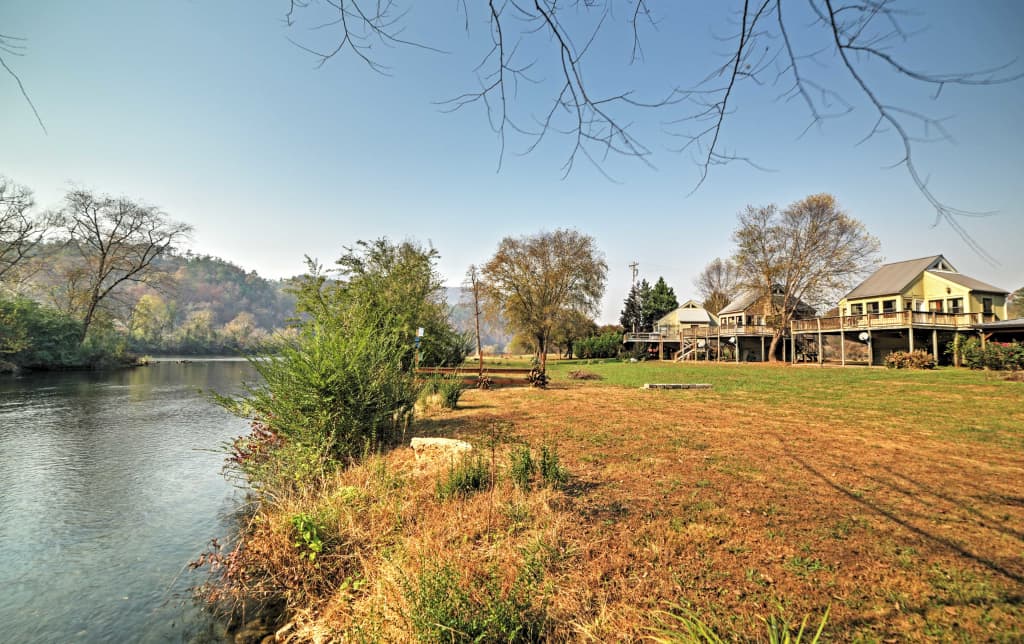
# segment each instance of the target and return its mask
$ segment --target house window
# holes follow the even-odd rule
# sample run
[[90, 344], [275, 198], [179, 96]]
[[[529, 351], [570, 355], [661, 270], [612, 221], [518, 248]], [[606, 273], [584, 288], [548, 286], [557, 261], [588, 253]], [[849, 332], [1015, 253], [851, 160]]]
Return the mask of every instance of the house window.
[[875, 301], [876, 302], [871, 302], [867, 303], [867, 312], [870, 314], [879, 314], [879, 302]]
[[943, 300], [929, 300], [929, 311], [939, 313], [943, 312]]
[[949, 298], [947, 302], [949, 312], [955, 314], [963, 313], [963, 302], [962, 298]]
[[849, 308], [849, 315], [862, 315], [864, 311], [863, 303], [857, 303], [855, 304], [851, 304]]
[[992, 306], [992, 298], [982, 298], [982, 302], [983, 312], [986, 315], [990, 315], [993, 313]]
[[896, 313], [896, 299], [890, 299], [882, 301], [883, 313]]

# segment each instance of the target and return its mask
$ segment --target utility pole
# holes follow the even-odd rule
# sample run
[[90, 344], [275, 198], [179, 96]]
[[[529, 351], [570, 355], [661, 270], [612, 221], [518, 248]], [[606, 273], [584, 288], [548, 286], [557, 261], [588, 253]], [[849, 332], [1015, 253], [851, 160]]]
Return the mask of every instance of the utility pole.
[[638, 269], [639, 263], [635, 260], [627, 266], [631, 269], [632, 275], [632, 284], [635, 288], [638, 275]]

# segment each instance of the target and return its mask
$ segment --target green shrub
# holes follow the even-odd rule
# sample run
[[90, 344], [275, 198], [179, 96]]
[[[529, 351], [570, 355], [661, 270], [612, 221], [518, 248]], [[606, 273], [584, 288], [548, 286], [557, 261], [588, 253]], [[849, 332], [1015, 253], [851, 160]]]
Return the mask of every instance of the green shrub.
[[406, 588], [406, 596], [410, 605], [409, 618], [417, 638], [424, 642], [538, 642], [544, 640], [546, 616], [539, 588], [543, 575], [542, 569], [531, 559], [520, 569], [514, 582], [509, 589], [503, 590], [501, 580], [493, 570], [487, 577], [465, 580], [451, 564], [429, 564], [418, 576], [415, 586]]
[[559, 487], [565, 484], [569, 478], [567, 470], [561, 464], [555, 447], [550, 449], [546, 446], [542, 446], [539, 467], [542, 479], [546, 485], [553, 487]]
[[524, 445], [513, 451], [511, 455], [510, 476], [514, 483], [519, 487], [523, 489], [529, 489], [531, 480], [537, 470], [537, 466], [533, 459], [529, 446]]
[[[236, 442], [230, 461], [241, 469], [257, 487], [273, 484], [264, 474], [274, 472], [274, 480], [295, 480], [304, 478], [312, 465], [324, 469], [395, 443], [401, 438], [416, 398], [416, 390], [411, 372], [402, 365], [408, 349], [389, 328], [387, 320], [348, 319], [344, 325], [309, 324], [294, 343], [281, 346], [275, 355], [251, 359], [251, 363], [263, 378], [263, 384], [245, 386], [245, 396], [237, 398], [214, 396], [217, 402], [235, 414], [256, 419], [253, 434]], [[292, 458], [283, 450], [286, 445], [293, 450]]]
[[462, 378], [456, 374], [442, 379], [438, 392], [441, 397], [442, 406], [447, 409], [456, 409], [459, 400], [465, 388]]
[[904, 368], [911, 369], [933, 369], [936, 363], [934, 358], [929, 352], [918, 350], [909, 352], [903, 351], [892, 352], [885, 357], [885, 363], [886, 367], [900, 369]]
[[457, 496], [463, 497], [475, 492], [490, 488], [493, 483], [490, 467], [480, 454], [475, 457], [467, 457], [450, 467], [447, 472], [446, 478], [437, 481], [436, 488], [436, 496], [442, 500], [448, 499]]
[[67, 315], [22, 297], [12, 299], [0, 298], [0, 357], [22, 368], [35, 369], [55, 369], [91, 366], [93, 360], [103, 357], [103, 348], [92, 345], [84, 350], [81, 343], [81, 323]]
[[989, 341], [983, 347], [979, 338], [975, 337], [957, 339], [947, 345], [947, 354], [954, 355], [959, 352], [963, 365], [973, 369], [1009, 370], [1015, 371], [1024, 369], [1024, 344], [1017, 342], [1010, 342], [1006, 343]]
[[574, 350], [577, 357], [586, 359], [607, 358], [613, 358], [618, 356], [622, 350], [623, 346], [623, 337], [621, 333], [611, 332], [582, 339], [577, 341], [574, 345]]

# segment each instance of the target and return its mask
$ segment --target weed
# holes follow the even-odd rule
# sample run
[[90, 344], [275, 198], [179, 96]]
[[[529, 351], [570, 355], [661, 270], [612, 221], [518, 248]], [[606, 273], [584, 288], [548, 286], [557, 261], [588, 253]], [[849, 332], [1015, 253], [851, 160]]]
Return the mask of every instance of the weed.
[[465, 580], [451, 564], [430, 564], [419, 574], [414, 588], [407, 585], [406, 596], [411, 606], [408, 616], [419, 640], [429, 642], [535, 642], [543, 639], [546, 616], [544, 609], [535, 607], [534, 602], [542, 572], [529, 561], [520, 570], [511, 588], [504, 592], [498, 575], [493, 569], [487, 577]]
[[493, 483], [489, 466], [480, 454], [474, 458], [468, 457], [450, 467], [444, 480], [438, 480], [436, 484], [436, 495], [439, 499], [443, 500], [458, 496], [466, 496], [472, 493], [490, 488]]
[[809, 557], [805, 557], [797, 555], [790, 558], [783, 567], [802, 577], [808, 577], [813, 573], [825, 570], [831, 570], [831, 567], [816, 558]]
[[323, 552], [324, 543], [321, 535], [324, 529], [321, 523], [314, 517], [306, 513], [296, 514], [291, 519], [291, 523], [296, 534], [294, 545], [299, 551], [300, 557], [314, 563], [318, 555]]
[[[733, 637], [724, 638], [713, 628], [704, 622], [697, 614], [684, 604], [680, 603], [672, 607], [671, 611], [661, 611], [656, 618], [658, 626], [652, 630], [654, 634], [650, 639], [663, 644], [723, 644], [734, 641]], [[794, 633], [785, 617], [772, 615], [769, 619], [762, 618], [766, 626], [769, 644], [803, 644], [805, 632], [809, 615], [804, 618], [798, 630]], [[807, 644], [818, 644], [828, 620], [830, 607], [826, 611], [813, 637], [807, 640]]]
[[569, 475], [567, 470], [560, 464], [560, 460], [556, 448], [549, 448], [546, 446], [542, 446], [539, 468], [542, 479], [546, 485], [557, 488], [568, 482]]
[[524, 445], [513, 451], [511, 458], [510, 475], [514, 483], [519, 487], [523, 489], [529, 489], [531, 480], [537, 470], [537, 465], [533, 459], [529, 446]]
[[[809, 615], [804, 617], [798, 630], [794, 633], [785, 617], [772, 615], [768, 620], [761, 619], [766, 623], [769, 644], [801, 644], [804, 640], [805, 631]], [[828, 619], [831, 605], [826, 610], [819, 625], [813, 637], [809, 640], [808, 644], [818, 644]]]

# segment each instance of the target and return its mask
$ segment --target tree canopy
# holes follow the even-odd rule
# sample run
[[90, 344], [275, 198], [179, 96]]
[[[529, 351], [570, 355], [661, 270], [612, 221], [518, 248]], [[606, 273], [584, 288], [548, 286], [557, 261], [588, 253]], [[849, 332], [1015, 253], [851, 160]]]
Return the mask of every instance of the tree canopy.
[[67, 246], [81, 258], [81, 263], [66, 275], [70, 308], [79, 315], [82, 322], [81, 336], [84, 341], [99, 308], [113, 294], [127, 283], [151, 284], [167, 274], [155, 267], [154, 262], [188, 237], [192, 229], [190, 225], [174, 221], [156, 207], [136, 203], [126, 198], [95, 194], [87, 190], [75, 189], [66, 194], [65, 205], [59, 213], [59, 222], [65, 233]]
[[879, 242], [866, 231], [862, 223], [851, 217], [841, 209], [832, 194], [816, 194], [793, 203], [781, 211], [774, 205], [759, 207], [749, 206], [739, 214], [739, 224], [733, 236], [737, 249], [733, 259], [743, 285], [767, 296], [781, 289], [781, 298], [768, 297], [769, 318], [776, 331], [772, 339], [770, 354], [774, 361], [776, 347], [798, 307], [803, 304], [818, 305], [835, 300], [839, 292], [849, 288], [877, 265]]
[[729, 260], [715, 258], [704, 269], [693, 282], [698, 292], [703, 299], [702, 306], [711, 313], [716, 315], [734, 298], [738, 295], [739, 279], [735, 265]]
[[512, 329], [530, 336], [535, 342], [542, 371], [546, 366], [546, 355], [553, 332], [563, 318], [572, 312], [596, 314], [605, 287], [607, 265], [593, 238], [574, 230], [560, 229], [521, 237], [506, 237], [500, 243], [496, 252], [482, 268], [483, 290], [488, 307], [502, 314]]

